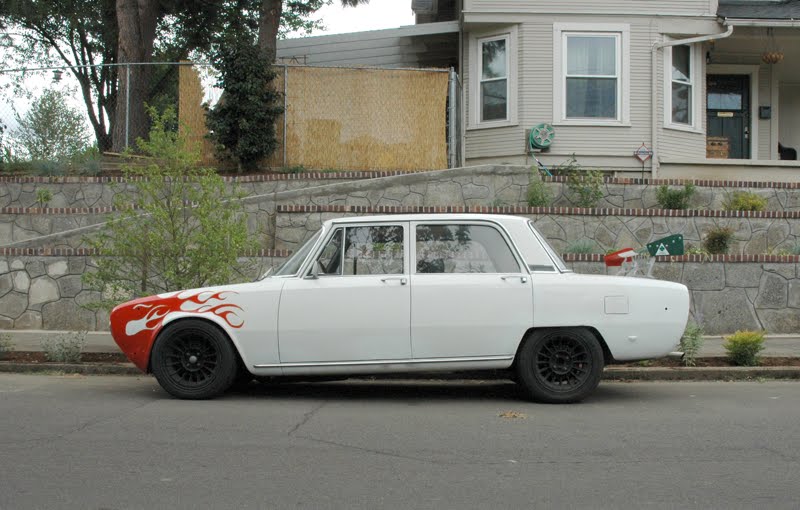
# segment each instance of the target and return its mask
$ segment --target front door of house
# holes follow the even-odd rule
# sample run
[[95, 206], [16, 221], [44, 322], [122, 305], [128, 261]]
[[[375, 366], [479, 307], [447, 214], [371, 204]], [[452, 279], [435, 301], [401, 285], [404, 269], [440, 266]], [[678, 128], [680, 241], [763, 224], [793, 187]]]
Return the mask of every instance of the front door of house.
[[750, 109], [750, 88], [748, 75], [707, 75], [707, 136], [712, 137], [720, 137], [728, 139], [728, 159], [749, 159], [751, 154], [750, 143], [750, 126], [751, 122]]

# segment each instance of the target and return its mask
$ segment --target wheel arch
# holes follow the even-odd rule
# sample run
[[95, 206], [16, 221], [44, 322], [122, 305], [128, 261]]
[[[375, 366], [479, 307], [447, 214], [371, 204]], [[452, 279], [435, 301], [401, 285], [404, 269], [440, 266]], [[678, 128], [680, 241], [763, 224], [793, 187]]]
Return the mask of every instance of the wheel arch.
[[598, 330], [591, 326], [578, 325], [574, 326], [544, 327], [532, 327], [527, 330], [518, 344], [515, 354], [511, 369], [515, 369], [519, 356], [521, 350], [524, 344], [536, 331], [549, 330], [553, 330], [569, 328], [578, 328], [583, 329], [591, 333], [599, 343], [603, 352], [604, 364], [607, 365], [614, 362], [613, 354], [611, 352], [605, 340]]
[[155, 336], [148, 356], [148, 361], [146, 373], [151, 374], [154, 349], [153, 348], [160, 337], [177, 324], [188, 321], [200, 321], [211, 325], [221, 333], [233, 347], [237, 362], [237, 368], [240, 370], [246, 368], [238, 346], [228, 331], [217, 322], [205, 316], [191, 315], [185, 315], [174, 319], [163, 325]]

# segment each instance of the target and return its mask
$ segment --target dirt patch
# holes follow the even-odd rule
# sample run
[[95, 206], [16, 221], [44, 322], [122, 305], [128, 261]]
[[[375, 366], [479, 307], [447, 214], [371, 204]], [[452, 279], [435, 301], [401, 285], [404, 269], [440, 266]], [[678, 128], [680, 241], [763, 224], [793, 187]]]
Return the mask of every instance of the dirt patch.
[[[683, 362], [679, 359], [675, 358], [666, 358], [657, 360], [626, 363], [613, 366], [631, 367], [636, 368], [659, 367], [680, 367], [684, 366]], [[792, 357], [762, 357], [758, 366], [765, 367], [800, 367], [800, 358]], [[710, 358], [698, 358], [695, 367], [730, 367], [734, 366], [726, 357], [712, 357]]]
[[[41, 363], [49, 363], [43, 352], [29, 351], [13, 351], [5, 353], [0, 359], [7, 362], [36, 364]], [[120, 353], [83, 353], [81, 356], [81, 362], [86, 363], [124, 363], [128, 361], [124, 354]]]

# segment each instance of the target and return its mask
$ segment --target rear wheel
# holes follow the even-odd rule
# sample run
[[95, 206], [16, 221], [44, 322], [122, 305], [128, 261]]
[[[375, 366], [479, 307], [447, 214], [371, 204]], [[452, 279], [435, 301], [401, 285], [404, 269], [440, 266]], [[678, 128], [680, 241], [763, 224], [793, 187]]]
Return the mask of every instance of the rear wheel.
[[518, 382], [525, 391], [528, 397], [538, 401], [550, 403], [568, 403], [577, 402], [583, 399], [596, 389], [601, 378], [604, 362], [603, 351], [596, 338], [584, 328], [564, 328], [556, 329], [538, 330], [528, 337], [520, 350], [517, 365]]
[[229, 339], [215, 326], [205, 321], [189, 319], [176, 322], [160, 333], [153, 347], [151, 362], [152, 371], [161, 386], [170, 394], [180, 399], [205, 399], [212, 398], [224, 392], [232, 385], [237, 375], [237, 357]]

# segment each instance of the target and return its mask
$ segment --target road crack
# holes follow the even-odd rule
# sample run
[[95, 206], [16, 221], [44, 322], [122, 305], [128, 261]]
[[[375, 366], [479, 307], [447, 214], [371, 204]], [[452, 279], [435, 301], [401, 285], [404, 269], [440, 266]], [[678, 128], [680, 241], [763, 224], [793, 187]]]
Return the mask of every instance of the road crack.
[[312, 418], [324, 407], [327, 405], [328, 401], [323, 401], [308, 412], [304, 414], [302, 419], [289, 430], [287, 434], [290, 437], [301, 427], [303, 426]]

